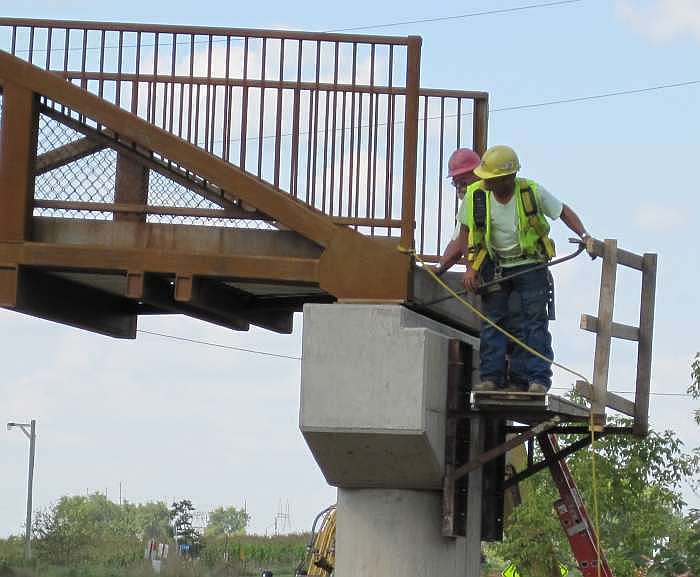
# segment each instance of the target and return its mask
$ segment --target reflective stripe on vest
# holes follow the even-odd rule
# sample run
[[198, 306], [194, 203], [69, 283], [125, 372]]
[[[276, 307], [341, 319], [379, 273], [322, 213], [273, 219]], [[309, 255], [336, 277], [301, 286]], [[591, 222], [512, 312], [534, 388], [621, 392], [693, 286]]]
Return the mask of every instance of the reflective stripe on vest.
[[[550, 225], [541, 211], [541, 199], [536, 182], [527, 179], [517, 178], [515, 188], [516, 207], [518, 218], [518, 239], [523, 258], [531, 258], [543, 261], [550, 260], [554, 255], [554, 243], [549, 237]], [[495, 252], [491, 243], [490, 194], [485, 193], [485, 222], [483, 227], [476, 226], [474, 214], [475, 205], [474, 200], [476, 191], [485, 190], [485, 181], [478, 181], [468, 187], [465, 199], [467, 224], [469, 231], [467, 253], [468, 260], [472, 268], [478, 270], [487, 256], [495, 257]]]

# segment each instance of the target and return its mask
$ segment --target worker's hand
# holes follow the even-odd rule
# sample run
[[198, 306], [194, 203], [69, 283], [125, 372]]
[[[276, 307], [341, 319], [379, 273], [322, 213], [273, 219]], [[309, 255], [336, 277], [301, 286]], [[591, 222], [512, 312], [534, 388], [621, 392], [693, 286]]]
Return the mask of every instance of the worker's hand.
[[[586, 245], [586, 249], [588, 248], [587, 246], [588, 240], [592, 238], [588, 233], [584, 233], [581, 237], [581, 240], [585, 247]], [[597, 258], [595, 254], [591, 254], [593, 253], [587, 251], [591, 259], [591, 260], [595, 260]]]
[[478, 289], [480, 284], [479, 273], [478, 271], [470, 268], [464, 272], [463, 282], [464, 286], [469, 292], [475, 293]]
[[447, 270], [443, 268], [441, 264], [438, 264], [431, 267], [434, 274], [438, 276], [442, 276], [446, 271]]

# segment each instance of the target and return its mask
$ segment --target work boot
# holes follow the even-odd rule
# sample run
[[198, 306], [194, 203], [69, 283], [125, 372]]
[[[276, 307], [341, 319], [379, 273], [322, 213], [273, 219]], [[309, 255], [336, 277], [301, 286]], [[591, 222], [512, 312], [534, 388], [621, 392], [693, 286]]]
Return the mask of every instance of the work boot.
[[472, 390], [474, 392], [488, 392], [497, 390], [497, 385], [494, 381], [490, 380], [483, 380], [473, 385]]
[[528, 391], [529, 393], [546, 394], [548, 391], [548, 387], [540, 383], [536, 382], [532, 382], [529, 384]]

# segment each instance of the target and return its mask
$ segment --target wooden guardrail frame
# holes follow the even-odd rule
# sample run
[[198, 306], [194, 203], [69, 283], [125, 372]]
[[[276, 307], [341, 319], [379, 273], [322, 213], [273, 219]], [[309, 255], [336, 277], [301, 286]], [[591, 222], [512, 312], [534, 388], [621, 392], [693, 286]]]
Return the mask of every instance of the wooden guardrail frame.
[[[596, 333], [593, 385], [580, 381], [576, 385], [577, 391], [590, 401], [594, 425], [602, 428], [605, 424], [605, 408], [609, 407], [634, 418], [633, 433], [639, 437], [648, 434], [648, 419], [656, 284], [657, 254], [647, 253], [641, 256], [617, 247], [617, 241], [612, 239], [601, 241], [589, 237], [586, 244], [587, 251], [593, 256], [598, 256], [603, 258], [600, 287], [598, 317], [583, 314], [581, 320], [581, 329]], [[633, 402], [608, 391], [608, 375], [612, 337], [638, 342], [635, 398]], [[640, 312], [639, 326], [635, 327], [613, 322], [617, 265], [625, 266], [642, 272]]]

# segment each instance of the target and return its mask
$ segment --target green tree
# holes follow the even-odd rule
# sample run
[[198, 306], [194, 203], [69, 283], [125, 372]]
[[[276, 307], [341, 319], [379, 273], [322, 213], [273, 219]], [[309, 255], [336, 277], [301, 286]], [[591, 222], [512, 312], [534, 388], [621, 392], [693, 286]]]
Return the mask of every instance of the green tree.
[[189, 545], [189, 553], [196, 556], [200, 543], [200, 536], [194, 528], [192, 522], [194, 507], [190, 500], [185, 499], [172, 503], [170, 511], [170, 518], [172, 525], [174, 535], [178, 545]]
[[60, 564], [88, 561], [111, 562], [124, 562], [141, 556], [143, 541], [152, 538], [164, 542], [170, 539], [169, 512], [165, 503], [125, 504], [120, 506], [108, 500], [103, 494], [94, 494], [86, 496], [64, 496], [57, 503], [35, 514], [33, 530], [38, 555], [45, 560]]
[[124, 517], [127, 529], [130, 534], [136, 535], [145, 540], [153, 539], [159, 542], [165, 543], [173, 537], [172, 529], [170, 525], [170, 512], [167, 506], [164, 502], [148, 502], [140, 504], [125, 503], [123, 507]]
[[[697, 353], [691, 365], [691, 384], [687, 391], [693, 398], [698, 399], [700, 398], [700, 353]], [[696, 421], [700, 426], [700, 409], [695, 409], [694, 415]]]
[[240, 534], [245, 533], [250, 517], [248, 513], [243, 509], [238, 509], [234, 507], [220, 507], [209, 512], [206, 534], [210, 536], [218, 536]]
[[[130, 559], [140, 547], [140, 536], [133, 530], [129, 529], [124, 519], [124, 513], [120, 506], [108, 500], [104, 495], [94, 494], [86, 496], [64, 496], [54, 505], [42, 511], [37, 512], [33, 525], [33, 532], [39, 554], [43, 558], [59, 564], [97, 560], [103, 560], [108, 557], [113, 558], [125, 555]], [[109, 545], [121, 540], [124, 546], [117, 548]]]
[[[680, 492], [681, 484], [697, 476], [699, 457], [685, 452], [682, 443], [671, 430], [660, 434], [652, 431], [645, 439], [612, 434], [596, 442], [595, 453], [596, 476], [595, 493], [598, 503], [602, 544], [608, 560], [616, 575], [632, 575], [636, 569], [646, 565], [645, 559], [661, 560], [674, 546], [680, 547], [689, 537], [683, 514], [684, 503]], [[506, 539], [491, 548], [500, 557], [515, 562], [523, 575], [547, 575], [558, 562], [575, 567], [568, 543], [551, 505], [559, 496], [547, 471], [543, 471], [526, 482], [527, 501], [512, 513], [508, 521]], [[580, 451], [570, 458], [568, 463], [593, 517], [594, 490], [591, 451]], [[618, 419], [616, 425], [629, 426], [630, 421]]]

